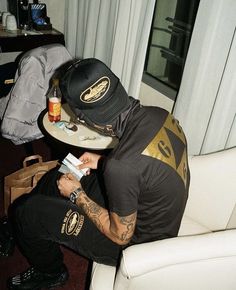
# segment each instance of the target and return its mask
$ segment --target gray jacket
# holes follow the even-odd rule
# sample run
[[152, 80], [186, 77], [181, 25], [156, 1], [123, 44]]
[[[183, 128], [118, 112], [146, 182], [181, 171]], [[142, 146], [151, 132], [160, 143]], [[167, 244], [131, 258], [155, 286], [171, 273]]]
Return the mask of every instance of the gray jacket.
[[56, 69], [64, 63], [72, 59], [72, 57], [63, 45], [57, 44], [51, 44], [32, 49], [24, 54], [19, 64], [15, 77], [15, 83], [12, 89], [8, 95], [0, 99], [0, 119], [2, 119], [1, 128], [2, 136], [10, 140], [15, 144], [22, 144], [42, 137], [43, 136], [37, 124], [37, 120], [40, 112], [46, 108], [46, 95], [49, 85], [49, 81]]

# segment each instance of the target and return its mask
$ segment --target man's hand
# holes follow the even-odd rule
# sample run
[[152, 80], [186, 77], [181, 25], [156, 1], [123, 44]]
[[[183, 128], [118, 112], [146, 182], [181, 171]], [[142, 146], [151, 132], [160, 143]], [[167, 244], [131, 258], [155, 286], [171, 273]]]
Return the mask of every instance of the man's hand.
[[81, 183], [80, 182], [73, 174], [69, 173], [68, 173], [61, 176], [57, 183], [59, 191], [60, 191], [61, 195], [62, 195], [65, 197], [69, 198], [71, 192], [75, 190], [80, 187], [81, 187]]
[[79, 157], [80, 161], [84, 164], [79, 165], [78, 168], [81, 169], [88, 168], [93, 169], [97, 169], [98, 165], [98, 163], [99, 159], [103, 156], [94, 153], [86, 152], [84, 154]]

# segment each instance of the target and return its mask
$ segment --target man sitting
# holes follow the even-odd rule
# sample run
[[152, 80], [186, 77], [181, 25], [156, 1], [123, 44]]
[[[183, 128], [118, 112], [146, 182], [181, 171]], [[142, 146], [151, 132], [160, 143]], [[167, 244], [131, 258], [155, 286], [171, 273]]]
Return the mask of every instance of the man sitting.
[[68, 69], [60, 80], [60, 87], [64, 97], [80, 122], [106, 135], [119, 137], [119, 143], [106, 157], [86, 151], [80, 158], [83, 163], [79, 168], [89, 168], [87, 175], [78, 180], [71, 174], [61, 174], [55, 169], [46, 174], [29, 195], [25, 199], [14, 206], [14, 216], [17, 239], [23, 253], [27, 257], [31, 267], [24, 272], [10, 279], [8, 285], [10, 289], [39, 289], [43, 287], [51, 287], [64, 284], [68, 278], [67, 272], [59, 245], [65, 245], [82, 255], [99, 263], [110, 265], [116, 265], [123, 248], [130, 245], [153, 241], [177, 236], [180, 224], [187, 200], [189, 184], [189, 172], [187, 160], [187, 146], [184, 134], [177, 120], [165, 110], [157, 107], [149, 107], [141, 106], [138, 100], [128, 96], [119, 80], [104, 63], [93, 58], [76, 62]]

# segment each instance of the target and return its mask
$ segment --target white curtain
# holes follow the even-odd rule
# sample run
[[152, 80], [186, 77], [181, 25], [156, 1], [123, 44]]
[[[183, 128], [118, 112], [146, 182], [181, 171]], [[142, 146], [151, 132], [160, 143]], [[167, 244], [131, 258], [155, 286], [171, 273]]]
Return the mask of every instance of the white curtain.
[[236, 35], [235, 31], [236, 23], [236, 0], [201, 0], [190, 45], [180, 89], [174, 109], [174, 114], [181, 123], [186, 133], [189, 146], [189, 154], [202, 154], [217, 151], [236, 146], [236, 41]]
[[138, 98], [143, 70], [146, 52], [154, 8], [155, 4], [155, 0], [70, 0], [66, 1], [65, 26], [65, 33], [66, 45], [72, 56], [79, 58], [95, 57], [105, 62], [120, 79], [128, 93], [134, 97]]

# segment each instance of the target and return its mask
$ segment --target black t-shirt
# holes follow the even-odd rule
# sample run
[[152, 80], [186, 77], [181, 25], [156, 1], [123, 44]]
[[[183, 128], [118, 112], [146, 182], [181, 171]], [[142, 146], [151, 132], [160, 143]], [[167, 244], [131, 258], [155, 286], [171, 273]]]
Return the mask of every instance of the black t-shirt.
[[104, 178], [109, 204], [109, 210], [116, 213], [120, 216], [127, 216], [137, 211], [137, 221], [135, 231], [131, 243], [134, 244], [177, 236], [188, 194], [189, 182], [189, 171], [187, 161], [187, 153], [185, 136], [180, 126], [173, 116], [163, 109], [155, 107], [141, 107], [130, 116], [123, 134], [118, 145], [109, 155], [105, 163], [104, 172]]

